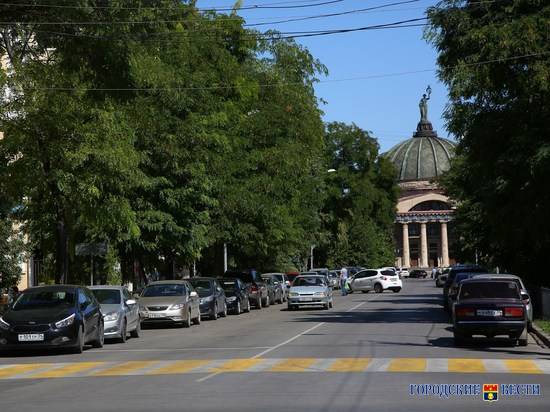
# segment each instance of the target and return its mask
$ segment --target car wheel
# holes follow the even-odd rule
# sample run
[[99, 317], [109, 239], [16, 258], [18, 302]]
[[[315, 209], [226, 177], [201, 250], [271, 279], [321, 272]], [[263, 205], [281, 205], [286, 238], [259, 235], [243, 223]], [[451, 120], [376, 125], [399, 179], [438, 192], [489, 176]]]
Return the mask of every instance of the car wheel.
[[200, 325], [201, 323], [201, 316], [200, 311], [199, 309], [197, 317], [193, 320], [193, 324], [196, 325]]
[[247, 303], [246, 307], [244, 311], [247, 313], [249, 313], [251, 309], [250, 301], [251, 300], [247, 299]]
[[189, 328], [191, 325], [191, 319], [192, 313], [191, 315], [191, 311], [189, 308], [187, 319], [182, 322], [182, 326], [185, 328]]
[[262, 301], [261, 297], [259, 297], [256, 303], [256, 309], [261, 310], [262, 308]]
[[365, 290], [361, 291], [361, 292], [366, 294], [367, 293], [369, 292]]
[[455, 332], [453, 332], [453, 334], [454, 342], [455, 346], [460, 346], [464, 345], [465, 341], [465, 337], [461, 333]]
[[127, 324], [126, 319], [123, 319], [122, 322], [120, 330], [121, 330], [121, 334], [119, 340], [120, 343], [126, 343], [127, 339]]
[[266, 300], [264, 305], [266, 308], [270, 306], [271, 302], [269, 294], [266, 296]]
[[104, 326], [103, 321], [100, 321], [98, 327], [96, 339], [92, 342], [92, 346], [95, 348], [102, 348], [104, 344]]
[[328, 304], [324, 304], [323, 307], [324, 310], [328, 310], [329, 308], [329, 304], [327, 303]]
[[242, 311], [241, 306], [240, 300], [237, 300], [235, 311], [236, 316], [237, 315], [240, 315]]
[[217, 320], [218, 318], [218, 306], [216, 302], [214, 306], [214, 307], [209, 317], [212, 320]]
[[330, 301], [329, 304], [329, 308], [333, 308], [333, 301]]
[[223, 308], [223, 309], [221, 313], [220, 312], [221, 317], [226, 317], [227, 315], [228, 310], [227, 309], [227, 305], [224, 301]]
[[401, 289], [402, 288], [394, 288], [393, 291], [395, 293], [399, 293]]
[[375, 293], [381, 293], [383, 292], [383, 288], [381, 284], [380, 283], [376, 283], [378, 284], [375, 284], [374, 289]]
[[142, 319], [138, 318], [136, 326], [134, 330], [130, 333], [132, 338], [139, 338], [141, 333], [141, 320]]
[[292, 305], [288, 304], [287, 307], [288, 310], [290, 311], [294, 310], [294, 305]]
[[73, 352], [77, 354], [81, 354], [83, 353], [84, 343], [84, 339], [83, 326], [80, 326], [79, 329], [76, 340], [76, 343], [73, 349]]

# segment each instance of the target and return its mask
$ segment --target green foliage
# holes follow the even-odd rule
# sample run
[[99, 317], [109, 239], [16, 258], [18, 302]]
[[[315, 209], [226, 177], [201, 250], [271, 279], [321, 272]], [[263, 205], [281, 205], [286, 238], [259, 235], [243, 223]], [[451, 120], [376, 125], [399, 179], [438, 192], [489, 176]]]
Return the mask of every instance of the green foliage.
[[544, 282], [533, 268], [544, 267], [550, 245], [550, 221], [547, 214], [550, 209], [550, 195], [547, 188], [550, 171], [550, 143], [548, 139], [550, 118], [550, 4], [537, 0], [505, 0], [507, 1], [473, 3], [461, 1], [443, 1], [429, 12], [431, 26], [427, 36], [439, 51], [440, 78], [448, 85], [451, 102], [446, 114], [450, 130], [460, 137], [457, 153], [450, 172], [442, 182], [450, 195], [458, 201], [457, 222], [461, 237], [462, 253], [472, 259], [476, 250], [490, 263], [538, 282]]
[[379, 156], [379, 147], [375, 139], [367, 132], [354, 125], [348, 125], [341, 123], [329, 123], [326, 128], [325, 142], [329, 168], [337, 170], [327, 176], [328, 191], [329, 195], [326, 206], [326, 225], [331, 239], [327, 246], [327, 264], [332, 267], [339, 267], [347, 265], [358, 265], [372, 267], [378, 267], [392, 264], [394, 259], [393, 230], [396, 203], [398, 195], [394, 168], [386, 158]]
[[21, 230], [15, 226], [14, 221], [4, 216], [0, 221], [0, 290], [14, 286], [18, 283], [22, 274], [21, 263], [23, 263], [26, 251], [23, 234]]

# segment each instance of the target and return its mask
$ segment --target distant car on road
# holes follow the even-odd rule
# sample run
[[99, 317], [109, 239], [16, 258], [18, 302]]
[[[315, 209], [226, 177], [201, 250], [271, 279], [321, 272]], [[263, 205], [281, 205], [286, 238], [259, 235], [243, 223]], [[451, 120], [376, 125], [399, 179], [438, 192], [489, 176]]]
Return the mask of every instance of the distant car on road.
[[21, 292], [13, 304], [0, 318], [0, 350], [48, 348], [69, 348], [76, 353], [82, 353], [85, 344], [91, 343], [93, 347], [102, 348], [104, 341], [104, 322], [99, 303], [90, 290], [86, 287], [63, 285], [31, 287]]
[[333, 302], [332, 289], [328, 284], [325, 276], [316, 275], [302, 275], [297, 277], [290, 288], [288, 302], [288, 309], [291, 310], [304, 306], [321, 306], [325, 309], [333, 308]]
[[449, 271], [444, 285], [443, 286], [443, 302], [444, 310], [449, 310], [448, 303], [448, 295], [449, 289], [455, 278], [457, 274], [462, 273], [488, 273], [487, 269], [483, 267], [476, 265], [456, 265], [451, 267]]
[[250, 312], [249, 286], [237, 278], [222, 278], [218, 280], [224, 290], [226, 298], [226, 303], [229, 311], [230, 311], [234, 314], [239, 315], [244, 312]]
[[528, 342], [527, 315], [524, 303], [521, 298], [520, 290], [514, 280], [497, 280], [473, 278], [461, 283], [457, 300], [454, 306], [453, 322], [454, 330], [453, 329], [455, 343], [459, 345], [463, 343], [465, 339], [469, 339], [476, 335], [481, 335], [489, 338], [505, 335], [521, 346], [526, 346]]
[[402, 278], [408, 278], [410, 275], [409, 269], [405, 267], [401, 267], [403, 268], [397, 268], [397, 271], [398, 275]]
[[285, 275], [280, 273], [269, 273], [261, 275], [264, 280], [268, 286], [271, 292], [270, 300], [274, 303], [282, 303], [286, 301], [287, 289], [285, 279]]
[[130, 294], [126, 287], [122, 286], [91, 286], [90, 289], [100, 304], [104, 322], [104, 335], [106, 339], [117, 338], [121, 343], [126, 343], [128, 332], [134, 338], [139, 338], [141, 329], [141, 322], [138, 303]]
[[366, 269], [352, 276], [350, 283], [350, 287], [352, 291], [359, 291], [366, 293], [372, 290], [377, 293], [381, 293], [385, 290], [391, 290], [396, 293], [401, 291], [402, 287], [402, 282], [398, 275], [393, 270], [371, 269]]
[[422, 269], [414, 269], [410, 271], [409, 276], [411, 278], [425, 278], [428, 276], [428, 272], [426, 270]]
[[261, 277], [260, 274], [255, 271], [226, 271], [223, 277], [238, 278], [249, 286], [249, 297], [252, 305], [257, 309], [261, 309], [270, 305], [270, 299], [267, 286]]
[[448, 267], [449, 268], [444, 268], [436, 273], [435, 282], [436, 287], [443, 287], [447, 279], [450, 268]]
[[226, 302], [226, 298], [224, 290], [215, 278], [207, 277], [197, 277], [189, 279], [189, 281], [199, 296], [199, 301], [201, 317], [205, 316], [212, 320], [217, 320], [219, 316], [226, 317], [228, 310]]
[[162, 281], [152, 282], [143, 289], [139, 300], [140, 314], [143, 324], [156, 323], [170, 323], [182, 325], [184, 327], [190, 327], [192, 322], [197, 325], [201, 323], [201, 316], [199, 304], [199, 296], [190, 283], [184, 280], [172, 280], [168, 281]]

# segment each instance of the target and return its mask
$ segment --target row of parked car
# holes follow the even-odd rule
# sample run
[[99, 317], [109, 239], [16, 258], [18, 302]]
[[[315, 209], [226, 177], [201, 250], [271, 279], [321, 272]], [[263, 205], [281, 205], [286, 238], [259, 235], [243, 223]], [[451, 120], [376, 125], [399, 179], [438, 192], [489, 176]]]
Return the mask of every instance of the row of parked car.
[[129, 336], [136, 338], [140, 336], [142, 326], [150, 324], [175, 324], [184, 327], [200, 324], [205, 317], [214, 320], [232, 313], [236, 315], [287, 301], [289, 311], [304, 306], [318, 306], [329, 310], [333, 305], [331, 276], [316, 271], [290, 274], [272, 273], [260, 274], [254, 271], [228, 271], [221, 277], [196, 277], [188, 279], [159, 281], [148, 284], [139, 295], [132, 295], [125, 286], [89, 286], [57, 285], [33, 287], [22, 292], [11, 306], [0, 318], [0, 350], [47, 347], [66, 347], [77, 353], [81, 353], [86, 343], [98, 348], [103, 346], [105, 339], [115, 339], [124, 344]]
[[533, 319], [533, 309], [531, 299], [523, 281], [520, 277], [510, 274], [492, 274], [485, 268], [475, 265], [458, 265], [444, 269], [436, 275], [435, 283], [437, 287], [443, 287], [443, 304], [444, 310], [448, 311], [452, 320], [455, 343], [459, 345], [476, 336], [491, 338], [498, 336], [504, 336], [521, 346], [526, 346], [528, 342], [528, 330]]

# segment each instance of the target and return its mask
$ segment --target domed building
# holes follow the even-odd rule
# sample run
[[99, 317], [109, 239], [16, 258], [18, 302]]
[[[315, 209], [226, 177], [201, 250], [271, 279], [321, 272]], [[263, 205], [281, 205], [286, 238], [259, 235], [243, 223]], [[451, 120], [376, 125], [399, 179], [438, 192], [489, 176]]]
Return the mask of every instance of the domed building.
[[398, 181], [401, 191], [397, 206], [397, 212], [395, 229], [396, 259], [396, 267], [416, 267], [423, 268], [448, 266], [454, 263], [453, 257], [449, 255], [449, 246], [452, 242], [452, 236], [449, 236], [449, 224], [453, 216], [453, 207], [449, 199], [435, 181], [440, 176], [449, 169], [455, 146], [451, 140], [439, 138], [427, 116], [427, 102], [431, 96], [429, 87], [428, 94], [424, 94], [420, 102], [421, 118], [413, 137], [396, 145], [385, 154], [396, 167], [398, 174]]

